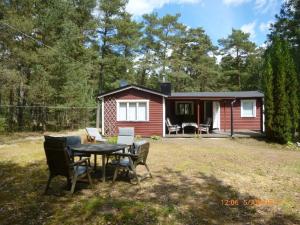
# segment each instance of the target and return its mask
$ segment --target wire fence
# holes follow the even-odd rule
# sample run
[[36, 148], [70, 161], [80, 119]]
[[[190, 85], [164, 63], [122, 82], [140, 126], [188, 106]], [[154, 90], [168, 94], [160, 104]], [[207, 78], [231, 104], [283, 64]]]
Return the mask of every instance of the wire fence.
[[0, 132], [3, 133], [7, 132], [26, 131], [51, 131], [70, 130], [83, 128], [93, 126], [91, 127], [96, 127], [96, 117], [97, 107], [65, 107], [43, 106], [22, 106], [0, 105]]

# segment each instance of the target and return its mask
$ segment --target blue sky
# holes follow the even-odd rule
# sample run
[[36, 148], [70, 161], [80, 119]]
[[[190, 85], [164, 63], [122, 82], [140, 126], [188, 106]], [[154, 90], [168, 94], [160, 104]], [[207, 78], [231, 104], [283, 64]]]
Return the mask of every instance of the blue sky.
[[180, 21], [190, 27], [203, 27], [204, 29], [211, 38], [214, 44], [217, 44], [218, 39], [226, 37], [230, 34], [232, 28], [241, 29], [245, 32], [251, 33], [251, 40], [255, 42], [258, 45], [262, 45], [266, 40], [266, 35], [268, 31], [269, 24], [274, 21], [275, 14], [279, 12], [281, 4], [285, 0], [129, 0], [127, 10], [134, 15], [134, 17], [138, 19], [143, 13], [157, 12], [160, 17], [168, 13], [173, 14], [180, 13], [181, 17]]

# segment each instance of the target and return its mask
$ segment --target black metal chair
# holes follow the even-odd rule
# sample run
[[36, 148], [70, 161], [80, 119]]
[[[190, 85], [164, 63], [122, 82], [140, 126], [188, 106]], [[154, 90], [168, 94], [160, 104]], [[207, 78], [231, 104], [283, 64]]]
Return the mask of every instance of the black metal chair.
[[67, 137], [55, 137], [45, 136], [44, 147], [45, 152], [47, 160], [49, 171], [49, 178], [46, 186], [45, 193], [48, 191], [52, 178], [56, 176], [63, 176], [67, 178], [67, 183], [69, 187], [72, 183], [71, 189], [71, 193], [73, 193], [75, 189], [76, 182], [80, 179], [87, 176], [89, 183], [92, 184], [92, 181], [90, 175], [89, 158], [85, 158], [75, 162], [72, 161], [69, 154], [67, 150]]
[[140, 180], [141, 180], [138, 176], [136, 172], [136, 167], [139, 165], [144, 165], [149, 173], [144, 177], [142, 179], [146, 178], [149, 175], [152, 179], [152, 175], [148, 166], [146, 162], [149, 151], [149, 146], [150, 146], [149, 142], [143, 141], [139, 141], [141, 142], [135, 142], [134, 144], [134, 148], [128, 153], [116, 153], [117, 156], [120, 156], [118, 160], [112, 162], [112, 165], [115, 166], [115, 170], [113, 178], [113, 183], [114, 183], [117, 177], [119, 170], [124, 170], [132, 173], [138, 184], [140, 185]]

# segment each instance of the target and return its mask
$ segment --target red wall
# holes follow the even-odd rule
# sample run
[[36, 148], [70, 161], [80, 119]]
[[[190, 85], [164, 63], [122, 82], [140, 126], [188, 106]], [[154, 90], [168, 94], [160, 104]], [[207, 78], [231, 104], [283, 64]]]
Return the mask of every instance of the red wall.
[[[135, 135], [147, 136], [156, 135], [163, 136], [163, 97], [153, 94], [138, 90], [133, 89], [129, 89], [106, 97], [104, 99], [105, 102], [104, 107], [105, 114], [104, 119], [104, 130], [106, 135], [117, 135], [118, 131], [118, 127], [135, 127]], [[145, 122], [135, 122], [117, 121], [116, 104], [116, 100], [126, 100], [126, 99], [130, 100], [131, 99], [145, 99], [149, 100], [149, 121]]]
[[[241, 104], [240, 100], [237, 100], [234, 105], [233, 110], [234, 131], [235, 130], [253, 130], [260, 131], [261, 129], [261, 108], [262, 102], [260, 98], [256, 99], [256, 117], [252, 118], [253, 117], [241, 117]], [[228, 101], [221, 101], [221, 130], [230, 130], [231, 124], [231, 109], [230, 100]]]

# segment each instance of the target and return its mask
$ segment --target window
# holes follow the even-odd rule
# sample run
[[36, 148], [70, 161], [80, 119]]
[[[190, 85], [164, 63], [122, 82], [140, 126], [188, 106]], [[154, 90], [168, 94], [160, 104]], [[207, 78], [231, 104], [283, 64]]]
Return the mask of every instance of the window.
[[193, 102], [176, 102], [175, 105], [176, 109], [175, 110], [176, 115], [193, 115], [194, 113], [194, 107]]
[[117, 100], [117, 121], [148, 121], [149, 119], [149, 100]]
[[241, 100], [241, 117], [256, 117], [256, 100]]

